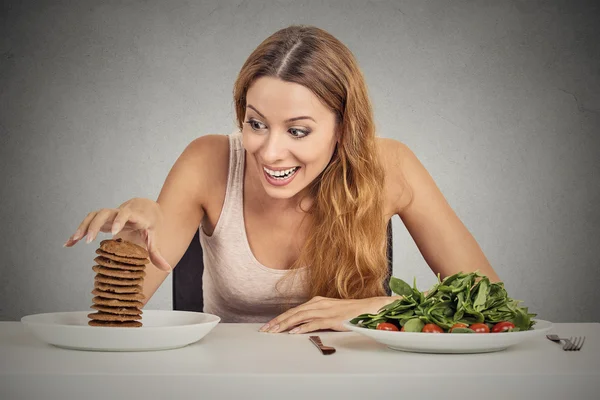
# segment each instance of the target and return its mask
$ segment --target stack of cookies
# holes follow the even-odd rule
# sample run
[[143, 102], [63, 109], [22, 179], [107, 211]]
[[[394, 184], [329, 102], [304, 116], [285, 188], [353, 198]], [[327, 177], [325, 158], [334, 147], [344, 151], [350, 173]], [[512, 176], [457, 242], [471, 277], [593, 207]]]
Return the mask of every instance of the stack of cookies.
[[98, 311], [87, 315], [91, 319], [87, 323], [92, 326], [125, 327], [142, 327], [142, 310], [144, 297], [142, 289], [143, 280], [146, 274], [145, 267], [149, 263], [147, 250], [135, 244], [119, 238], [119, 239], [101, 241], [100, 246], [95, 252], [99, 255], [94, 260], [97, 264], [92, 268], [96, 273], [92, 294], [94, 295], [92, 308]]

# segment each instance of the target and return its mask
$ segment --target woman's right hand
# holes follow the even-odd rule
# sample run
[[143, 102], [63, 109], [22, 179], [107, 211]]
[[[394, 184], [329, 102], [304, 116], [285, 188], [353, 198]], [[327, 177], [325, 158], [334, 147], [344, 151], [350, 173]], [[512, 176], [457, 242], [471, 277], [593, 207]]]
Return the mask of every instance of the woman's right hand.
[[86, 243], [92, 242], [99, 232], [111, 232], [114, 236], [121, 232], [127, 233], [142, 242], [146, 244], [151, 262], [158, 268], [165, 271], [172, 271], [171, 267], [161, 255], [156, 243], [156, 231], [162, 220], [162, 213], [159, 204], [149, 199], [135, 198], [127, 201], [115, 209], [105, 208], [89, 213], [81, 223], [76, 231], [65, 243], [64, 247], [71, 247], [87, 236]]

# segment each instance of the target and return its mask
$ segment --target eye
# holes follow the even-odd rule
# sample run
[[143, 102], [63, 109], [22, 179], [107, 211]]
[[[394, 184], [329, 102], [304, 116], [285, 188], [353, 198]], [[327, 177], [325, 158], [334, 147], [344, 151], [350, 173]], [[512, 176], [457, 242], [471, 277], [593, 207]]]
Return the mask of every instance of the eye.
[[266, 129], [266, 125], [258, 121], [253, 119], [248, 119], [250, 120], [246, 121], [254, 131], [265, 129]]
[[291, 128], [288, 132], [295, 138], [298, 139], [302, 138], [308, 135], [311, 132], [304, 130], [295, 128]]

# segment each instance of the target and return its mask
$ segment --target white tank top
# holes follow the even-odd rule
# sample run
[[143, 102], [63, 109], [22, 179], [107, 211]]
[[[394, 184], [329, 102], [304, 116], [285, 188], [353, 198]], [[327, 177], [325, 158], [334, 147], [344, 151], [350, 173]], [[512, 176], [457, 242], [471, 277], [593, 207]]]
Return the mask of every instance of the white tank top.
[[245, 151], [242, 144], [241, 131], [229, 135], [229, 171], [225, 199], [219, 219], [212, 235], [208, 236], [200, 228], [200, 241], [203, 249], [204, 261], [203, 284], [204, 312], [214, 314], [220, 317], [222, 322], [266, 322], [290, 308], [308, 301], [306, 286], [306, 269], [302, 269], [276, 286], [280, 279], [291, 271], [274, 269], [262, 265], [253, 255], [246, 234], [243, 209]]

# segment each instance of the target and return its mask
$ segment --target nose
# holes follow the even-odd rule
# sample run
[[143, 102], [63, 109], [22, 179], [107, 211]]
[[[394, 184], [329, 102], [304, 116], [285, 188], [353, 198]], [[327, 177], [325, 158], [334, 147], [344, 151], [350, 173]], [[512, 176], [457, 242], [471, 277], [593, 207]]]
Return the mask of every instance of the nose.
[[264, 161], [268, 164], [273, 164], [277, 161], [283, 159], [287, 150], [286, 145], [285, 135], [278, 132], [270, 132], [267, 136], [263, 146], [262, 157]]

